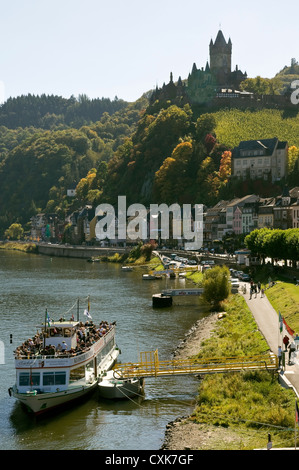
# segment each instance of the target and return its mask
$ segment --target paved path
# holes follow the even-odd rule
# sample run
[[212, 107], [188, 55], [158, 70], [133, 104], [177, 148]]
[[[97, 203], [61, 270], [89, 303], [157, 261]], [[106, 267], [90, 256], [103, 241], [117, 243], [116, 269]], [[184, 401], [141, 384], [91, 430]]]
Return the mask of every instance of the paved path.
[[[261, 293], [253, 294], [251, 300], [249, 294], [250, 288], [250, 284], [246, 282], [247, 292], [243, 295], [250, 309], [261, 332], [265, 338], [272, 352], [277, 355], [279, 345], [282, 345], [282, 339], [286, 333], [291, 340], [290, 336], [284, 327], [282, 335], [279, 330], [279, 323], [278, 314], [272, 306], [265, 295], [261, 298]], [[293, 361], [292, 365], [288, 365], [288, 353], [286, 353], [285, 368], [281, 371], [280, 378], [288, 385], [293, 387], [295, 393], [299, 398], [299, 349], [293, 357]]]

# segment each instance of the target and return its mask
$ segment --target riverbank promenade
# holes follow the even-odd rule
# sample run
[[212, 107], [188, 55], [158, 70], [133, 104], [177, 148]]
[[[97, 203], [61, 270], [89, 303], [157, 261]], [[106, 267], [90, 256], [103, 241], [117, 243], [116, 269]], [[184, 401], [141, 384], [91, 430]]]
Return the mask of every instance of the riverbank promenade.
[[[290, 342], [292, 338], [283, 325], [283, 329], [280, 333], [279, 316], [268, 300], [265, 293], [262, 297], [261, 293], [253, 294], [250, 299], [250, 284], [246, 282], [246, 293], [242, 294], [247, 304], [251, 311], [259, 329], [265, 338], [272, 352], [277, 355], [278, 353], [278, 345], [283, 347], [282, 338], [286, 335], [290, 338]], [[288, 352], [285, 353], [285, 365], [280, 372], [280, 379], [281, 383], [289, 387], [292, 387], [297, 397], [299, 397], [299, 349], [293, 355], [291, 365], [288, 364]]]

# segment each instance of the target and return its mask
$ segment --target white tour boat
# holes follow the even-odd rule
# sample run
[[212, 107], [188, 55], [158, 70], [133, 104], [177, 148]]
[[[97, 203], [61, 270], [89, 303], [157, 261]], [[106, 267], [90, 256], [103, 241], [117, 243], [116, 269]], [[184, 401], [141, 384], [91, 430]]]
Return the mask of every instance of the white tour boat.
[[103, 374], [99, 379], [98, 387], [99, 391], [99, 395], [103, 398], [110, 399], [127, 399], [142, 394], [144, 390], [144, 379], [139, 377], [127, 378], [123, 378], [118, 376], [115, 371], [109, 370], [108, 372]]
[[113, 367], [119, 354], [115, 339], [115, 323], [102, 322], [98, 325], [92, 322], [89, 310], [83, 311], [87, 317], [84, 322], [74, 320], [73, 315], [71, 320], [66, 321], [62, 318], [58, 321], [50, 320], [46, 311], [45, 324], [39, 327], [41, 331], [36, 334], [33, 339], [27, 341], [15, 351], [16, 384], [9, 389], [9, 394], [17, 399], [36, 415], [49, 411], [85, 396], [97, 388], [98, 384], [98, 377]]

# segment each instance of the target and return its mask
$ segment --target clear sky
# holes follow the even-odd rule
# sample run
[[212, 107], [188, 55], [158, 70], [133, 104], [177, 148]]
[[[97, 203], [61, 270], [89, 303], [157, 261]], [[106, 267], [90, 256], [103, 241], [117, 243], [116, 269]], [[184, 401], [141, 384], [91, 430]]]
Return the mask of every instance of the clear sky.
[[250, 77], [260, 76], [271, 78], [294, 58], [299, 61], [299, 37], [298, 30], [299, 0], [253, 0], [245, 2], [233, 0], [153, 0], [149, 1], [139, 0], [0, 0], [0, 100], [25, 94], [54, 94], [68, 98], [72, 95], [86, 94], [90, 98], [105, 97], [113, 99], [117, 97], [129, 101], [134, 101], [147, 91], [168, 82], [172, 71], [174, 80], [187, 78], [194, 62], [201, 68], [209, 59], [209, 44], [211, 39], [215, 40], [218, 30], [222, 30], [226, 40], [230, 37], [233, 45], [232, 54], [232, 68], [238, 67]]

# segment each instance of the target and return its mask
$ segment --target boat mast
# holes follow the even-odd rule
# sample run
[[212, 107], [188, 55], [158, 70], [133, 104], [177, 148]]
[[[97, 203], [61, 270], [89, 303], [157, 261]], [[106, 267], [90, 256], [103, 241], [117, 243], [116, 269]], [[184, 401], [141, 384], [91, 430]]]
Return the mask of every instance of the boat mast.
[[46, 333], [47, 319], [48, 315], [47, 312], [47, 308], [45, 311], [44, 327], [43, 342], [43, 346], [45, 350]]

